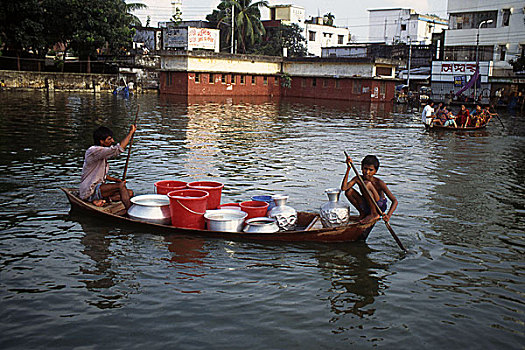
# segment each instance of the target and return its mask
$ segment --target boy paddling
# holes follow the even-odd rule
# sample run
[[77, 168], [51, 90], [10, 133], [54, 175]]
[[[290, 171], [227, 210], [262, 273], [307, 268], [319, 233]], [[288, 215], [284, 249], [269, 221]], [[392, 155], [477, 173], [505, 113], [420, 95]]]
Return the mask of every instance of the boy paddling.
[[[118, 144], [114, 145], [113, 133], [109, 128], [101, 126], [93, 132], [94, 145], [86, 150], [84, 161], [79, 192], [81, 199], [91, 202], [97, 206], [103, 206], [106, 202], [105, 197], [115, 201], [122, 201], [127, 210], [131, 206], [130, 197], [133, 196], [133, 191], [126, 188], [126, 181], [116, 178], [108, 176], [109, 167], [108, 158], [120, 155], [127, 146], [136, 130], [136, 126], [132, 124], [126, 137]], [[107, 180], [114, 183], [106, 183]]]
[[[381, 217], [381, 213], [378, 212], [372, 200], [376, 202], [381, 210], [385, 212], [387, 208], [387, 201], [386, 196], [392, 203], [387, 213], [383, 216], [383, 220], [388, 222], [393, 213], [397, 207], [398, 201], [383, 181], [373, 175], [377, 173], [379, 166], [378, 158], [372, 155], [367, 155], [362, 161], [361, 166], [363, 179], [365, 184], [373, 198], [366, 195], [366, 189], [362, 188], [356, 176], [348, 182], [349, 173], [352, 166], [352, 159], [348, 155], [346, 158], [347, 169], [341, 187], [350, 203], [360, 212], [360, 223], [367, 223], [375, 220]], [[357, 192], [353, 187], [357, 182], [361, 193]]]

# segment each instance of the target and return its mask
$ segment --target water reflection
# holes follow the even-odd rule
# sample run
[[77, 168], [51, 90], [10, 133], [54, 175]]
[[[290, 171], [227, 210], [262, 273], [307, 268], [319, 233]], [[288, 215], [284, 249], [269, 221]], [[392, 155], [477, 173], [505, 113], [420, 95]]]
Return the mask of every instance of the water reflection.
[[331, 287], [328, 291], [328, 297], [333, 315], [329, 322], [338, 325], [338, 329], [333, 332], [342, 332], [349, 329], [341, 325], [341, 319], [348, 314], [352, 314], [360, 318], [372, 316], [376, 309], [372, 307], [381, 289], [387, 288], [381, 282], [378, 271], [386, 267], [376, 262], [370, 257], [374, 252], [364, 243], [357, 243], [344, 249], [338, 249], [331, 251], [324, 251], [316, 255], [321, 271], [328, 275], [331, 283]]
[[80, 241], [85, 248], [80, 252], [89, 257], [94, 264], [88, 266], [84, 265], [80, 265], [80, 271], [83, 276], [78, 280], [84, 284], [87, 290], [94, 293], [90, 296], [96, 296], [95, 300], [91, 299], [86, 301], [89, 304], [101, 309], [121, 308], [121, 300], [126, 296], [114, 288], [117, 284], [122, 282], [121, 277], [117, 276], [117, 271], [113, 266], [112, 262], [115, 257], [115, 252], [110, 248], [117, 238], [112, 234], [109, 227], [94, 225], [92, 220], [88, 220], [79, 213], [71, 210], [70, 215], [71, 220], [78, 222], [82, 227], [84, 234]]

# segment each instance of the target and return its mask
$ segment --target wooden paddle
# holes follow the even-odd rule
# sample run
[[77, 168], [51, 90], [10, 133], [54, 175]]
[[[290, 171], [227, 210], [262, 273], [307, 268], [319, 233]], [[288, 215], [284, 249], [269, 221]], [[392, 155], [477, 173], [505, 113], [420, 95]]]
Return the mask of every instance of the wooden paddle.
[[[131, 150], [133, 142], [134, 134], [133, 134], [129, 142], [128, 154], [127, 155], [125, 166], [122, 178], [122, 181], [125, 181], [128, 167], [129, 162], [130, 158]], [[137, 105], [137, 109], [135, 119], [133, 124], [136, 126], [136, 122], [137, 123], [140, 106], [141, 105]]]
[[[361, 176], [352, 161], [350, 164], [358, 179], [359, 183], [366, 193], [371, 200], [374, 204], [377, 211], [381, 216], [382, 218], [385, 214], [384, 213], [379, 207], [377, 203], [374, 199], [372, 195], [364, 182]], [[388, 230], [400, 248], [405, 252], [407, 252], [407, 251], [388, 222], [383, 220]], [[344, 151], [345, 156], [348, 158], [348, 154]]]

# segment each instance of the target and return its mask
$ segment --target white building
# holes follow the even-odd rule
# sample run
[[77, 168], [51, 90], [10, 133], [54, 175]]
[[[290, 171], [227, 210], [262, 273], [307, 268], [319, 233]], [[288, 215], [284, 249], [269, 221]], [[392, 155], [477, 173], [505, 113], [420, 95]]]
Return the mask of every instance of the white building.
[[390, 8], [386, 9], [369, 9], [369, 34], [368, 41], [373, 42], [383, 42], [390, 45], [396, 43], [409, 43], [410, 41], [415, 44], [431, 44], [432, 33], [439, 33], [448, 28], [448, 21], [439, 17], [428, 15], [422, 15], [415, 12], [415, 10], [406, 8]]
[[269, 21], [278, 21], [286, 25], [296, 24], [304, 31], [302, 33], [306, 40], [306, 46], [308, 54], [314, 56], [321, 56], [323, 46], [324, 47], [346, 46], [350, 40], [350, 33], [348, 28], [337, 27], [324, 24], [324, 19], [321, 17], [314, 17], [310, 19], [306, 20], [306, 13], [303, 7], [292, 5], [277, 5], [269, 7]]
[[[452, 90], [457, 91], [461, 86], [461, 76], [468, 81], [474, 70], [464, 71], [460, 68], [464, 66], [476, 67], [478, 61], [480, 69], [480, 85], [465, 91], [465, 95], [472, 95], [481, 96], [484, 103], [488, 103], [490, 96], [494, 95], [495, 91], [503, 88], [508, 96], [520, 89], [524, 89], [524, 79], [516, 76], [509, 62], [525, 54], [525, 1], [497, 0], [448, 0], [448, 11], [450, 20], [449, 29], [445, 32], [443, 57], [438, 57], [439, 61], [433, 61], [432, 84], [433, 93], [438, 94]], [[447, 74], [451, 66], [454, 73]]]

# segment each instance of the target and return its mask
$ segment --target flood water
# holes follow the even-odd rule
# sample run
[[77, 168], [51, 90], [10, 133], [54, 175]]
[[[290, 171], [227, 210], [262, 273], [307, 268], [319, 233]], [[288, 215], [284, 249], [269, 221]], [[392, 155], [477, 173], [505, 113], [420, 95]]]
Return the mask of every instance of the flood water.
[[[393, 106], [305, 100], [231, 99], [183, 99], [169, 96], [143, 95], [126, 100], [103, 94], [20, 92], [3, 91], [0, 100], [0, 349], [119, 349], [305, 349], [392, 348], [521, 349], [525, 343], [525, 116], [502, 111], [503, 127], [494, 119], [485, 131], [467, 134], [424, 132], [418, 114], [395, 110]], [[139, 123], [128, 171], [128, 185], [138, 194], [152, 193], [155, 180], [211, 180], [225, 183], [222, 201], [245, 201], [257, 194], [288, 194], [288, 204], [299, 210], [317, 210], [327, 199], [324, 189], [339, 186], [345, 171], [343, 149], [357, 160], [368, 154], [376, 154], [382, 163], [377, 176], [385, 181], [400, 203], [390, 223], [410, 253], [402, 253], [381, 221], [375, 226], [366, 243], [329, 244], [235, 241], [178, 235], [164, 236], [73, 213], [60, 187], [78, 185], [85, 150], [92, 144], [92, 131], [101, 123], [112, 128], [118, 141], [125, 135], [140, 103]], [[121, 177], [126, 155], [110, 161], [110, 175]]]

